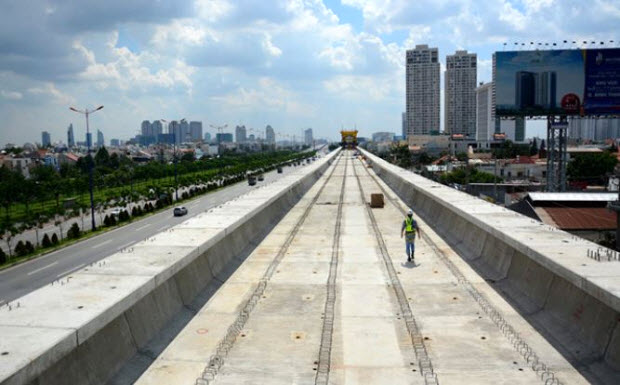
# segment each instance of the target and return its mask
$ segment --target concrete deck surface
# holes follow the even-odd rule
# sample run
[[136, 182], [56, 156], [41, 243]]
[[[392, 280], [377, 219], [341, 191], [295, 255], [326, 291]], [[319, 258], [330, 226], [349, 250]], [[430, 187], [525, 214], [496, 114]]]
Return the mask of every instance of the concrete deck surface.
[[[458, 281], [437, 254], [440, 249], [528, 343], [564, 384], [588, 384], [572, 365], [422, 220], [416, 217], [427, 238], [416, 241], [416, 263], [407, 263], [400, 231], [403, 217], [397, 205], [404, 206], [390, 190], [384, 208], [371, 209], [380, 233], [375, 233], [366, 206], [371, 194], [380, 192], [379, 181], [370, 177], [363, 163], [345, 151], [342, 156], [289, 212], [188, 324], [139, 379], [138, 384], [193, 384], [201, 377], [212, 355], [221, 352], [218, 347], [230, 326], [239, 319], [239, 313], [254, 292], [268, 267], [306, 211], [307, 215], [266, 284], [265, 290], [238, 334], [231, 349], [222, 356], [225, 360], [209, 384], [315, 384], [320, 360], [326, 357], [320, 354], [322, 337], [329, 325], [324, 324], [330, 267], [336, 254], [335, 315], [329, 361], [329, 384], [425, 384], [397, 296], [377, 239], [382, 238], [388, 253], [388, 261], [395, 270], [423, 339], [439, 384], [528, 384], [545, 383], [527, 364], [522, 356]], [[356, 174], [364, 191], [362, 197]], [[311, 201], [320, 192], [316, 202]], [[340, 201], [343, 182], [344, 193]]]

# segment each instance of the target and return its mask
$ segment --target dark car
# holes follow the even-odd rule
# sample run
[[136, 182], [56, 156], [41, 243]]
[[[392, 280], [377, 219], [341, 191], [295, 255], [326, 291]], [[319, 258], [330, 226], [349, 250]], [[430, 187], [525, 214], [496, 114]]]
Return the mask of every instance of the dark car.
[[282, 173], [283, 171], [282, 167], [278, 166], [277, 169], [277, 173]]
[[182, 206], [178, 207], [175, 207], [173, 211], [175, 217], [176, 216], [183, 216], [187, 214], [188, 212], [187, 208]]
[[258, 181], [264, 181], [264, 175], [262, 174], [261, 173], [258, 177]]
[[251, 175], [249, 176], [248, 177], [248, 183], [251, 187], [252, 186], [256, 185], [257, 181], [256, 183], [256, 177]]

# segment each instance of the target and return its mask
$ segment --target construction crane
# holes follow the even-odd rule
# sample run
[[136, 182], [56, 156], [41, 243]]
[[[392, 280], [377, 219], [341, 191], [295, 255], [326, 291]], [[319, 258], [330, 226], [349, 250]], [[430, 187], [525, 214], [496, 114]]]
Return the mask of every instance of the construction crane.
[[217, 130], [219, 134], [220, 133], [223, 133], [223, 130], [228, 127], [228, 124], [224, 124], [226, 125], [220, 126], [211, 125], [209, 126]]

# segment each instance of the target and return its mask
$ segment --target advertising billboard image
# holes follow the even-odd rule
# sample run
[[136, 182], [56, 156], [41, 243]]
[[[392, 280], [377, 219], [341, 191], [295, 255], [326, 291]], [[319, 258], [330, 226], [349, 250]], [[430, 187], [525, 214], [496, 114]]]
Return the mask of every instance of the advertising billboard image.
[[496, 52], [495, 57], [496, 115], [501, 116], [592, 115], [620, 115], [620, 49], [574, 49], [572, 50], [518, 51]]

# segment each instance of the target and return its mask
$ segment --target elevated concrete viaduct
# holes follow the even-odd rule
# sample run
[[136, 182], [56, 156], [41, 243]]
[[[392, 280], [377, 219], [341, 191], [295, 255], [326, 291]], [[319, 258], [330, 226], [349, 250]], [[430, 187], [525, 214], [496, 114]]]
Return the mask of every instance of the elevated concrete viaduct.
[[[354, 157], [351, 150], [337, 150], [277, 181], [202, 214], [157, 235], [0, 308], [0, 383], [7, 384], [502, 384], [620, 384], [620, 263], [587, 257], [598, 246], [489, 203], [438, 184], [365, 153], [366, 160]], [[400, 229], [406, 209], [413, 208], [423, 234], [417, 242], [415, 263], [407, 263]], [[370, 193], [384, 193], [386, 203], [384, 208], [369, 208]]]

